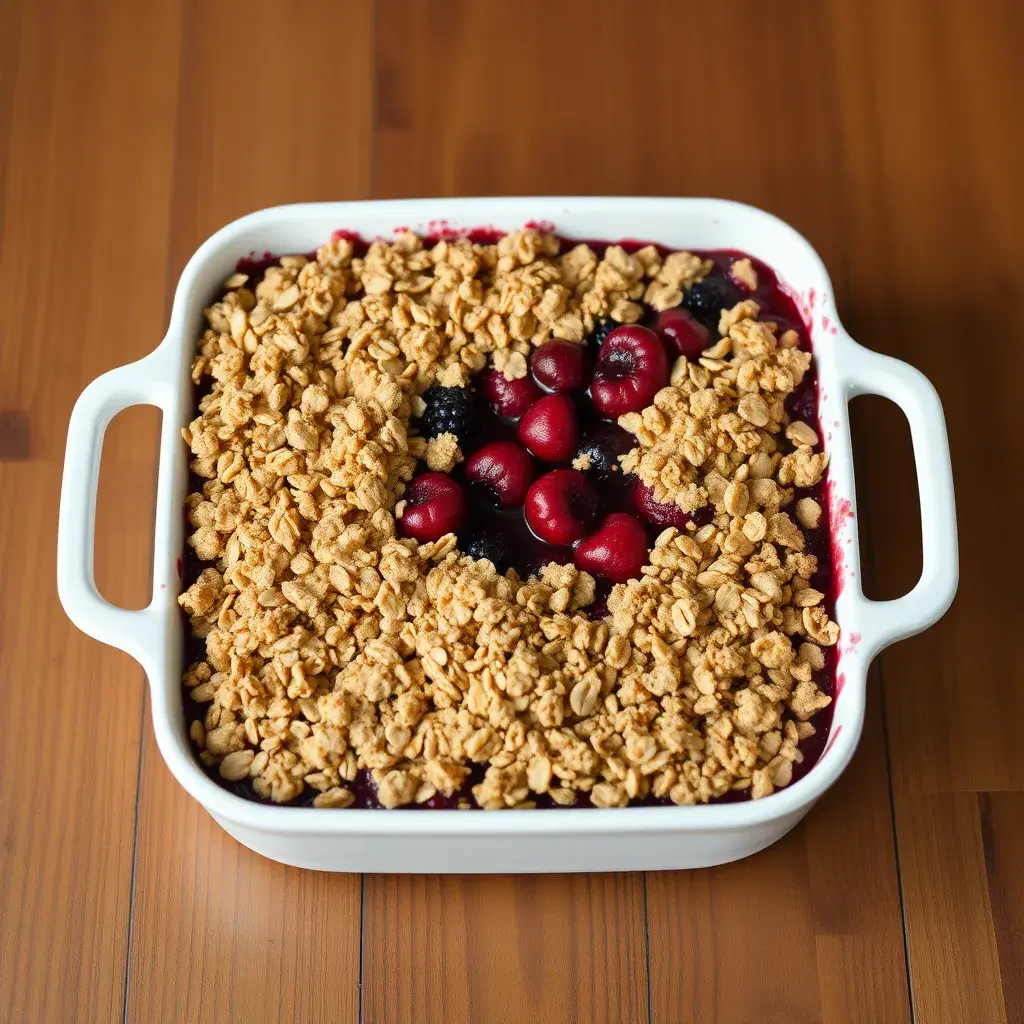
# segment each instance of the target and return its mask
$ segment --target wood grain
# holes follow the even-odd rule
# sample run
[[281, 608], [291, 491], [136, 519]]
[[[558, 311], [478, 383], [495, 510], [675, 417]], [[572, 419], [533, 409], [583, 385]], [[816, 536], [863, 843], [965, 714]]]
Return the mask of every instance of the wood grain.
[[[4, 409], [0, 464], [0, 688], [7, 727], [0, 751], [0, 1019], [6, 1022], [110, 1022], [122, 1020], [131, 895], [132, 850], [142, 702], [142, 671], [127, 656], [97, 644], [73, 628], [60, 609], [55, 591], [56, 512], [67, 418], [75, 396], [101, 370], [144, 354], [162, 328], [179, 13], [176, 1], [146, 3], [110, 2], [93, 12], [71, 2], [0, 8], [0, 226], [0, 409]], [[146, 602], [152, 545], [153, 415], [141, 414], [111, 428], [96, 537], [96, 574], [104, 591], [136, 607]]]
[[647, 996], [641, 875], [594, 876], [477, 877], [367, 876], [364, 915], [364, 1020], [369, 1024], [456, 1024], [483, 1021], [499, 1024], [538, 1020], [628, 1024], [647, 1020]]
[[[620, 0], [343, 0], [284, 5], [266, 0], [112, 0], [0, 3], [0, 694], [9, 728], [0, 747], [0, 1020], [30, 1024], [186, 1021], [582, 1021], [989, 1024], [1024, 1020], [1024, 889], [1017, 863], [1024, 836], [1024, 763], [1018, 753], [1024, 686], [1011, 640], [1023, 606], [1011, 546], [992, 544], [1014, 526], [1019, 392], [1024, 360], [1019, 243], [1024, 216], [1021, 192], [1024, 6], [1014, 0], [830, 0], [824, 3], [630, 4]], [[830, 267], [843, 320], [860, 341], [918, 365], [936, 383], [945, 404], [958, 491], [962, 587], [941, 625], [884, 653], [873, 674], [864, 740], [851, 769], [789, 837], [753, 859], [709, 871], [643, 875], [500, 878], [343, 877], [294, 871], [258, 858], [231, 840], [172, 782], [155, 747], [138, 666], [78, 633], [61, 614], [53, 587], [56, 510], [68, 412], [83, 386], [102, 371], [146, 353], [162, 334], [172, 285], [195, 245], [228, 220], [270, 203], [382, 195], [529, 193], [721, 194], [770, 208], [808, 236]], [[853, 408], [866, 588], [873, 598], [904, 594], [920, 572], [916, 486], [906, 424], [888, 402], [864, 399]], [[131, 409], [112, 424], [105, 444], [97, 527], [96, 582], [110, 601], [136, 608], [148, 600], [156, 411]]]
[[1024, 886], [1021, 882], [1019, 857], [1024, 845], [1024, 794], [1018, 793], [979, 794], [981, 833], [985, 857], [989, 902], [991, 906], [996, 942], [1001, 969], [1002, 991], [1007, 1021], [1024, 1020], [1024, 972], [1020, 969], [1024, 961]]
[[[371, 0], [311, 0], [295, 6], [268, 0], [185, 0], [185, 22], [175, 162], [174, 229], [171, 240], [173, 285], [183, 265], [205, 238], [231, 220], [264, 207], [285, 203], [366, 198], [370, 195], [372, 164], [372, 41], [373, 7]], [[252, 68], [234, 63], [246, 53], [254, 57]]]
[[[841, 114], [846, 151], [850, 294], [861, 297], [848, 311], [848, 324], [864, 343], [911, 361], [929, 375], [943, 396], [954, 464], [960, 531], [961, 591], [948, 617], [924, 636], [897, 645], [882, 656], [894, 799], [914, 1006], [917, 1022], [1015, 1020], [1006, 993], [1020, 993], [1021, 959], [1002, 959], [1016, 947], [996, 942], [994, 912], [1006, 923], [1023, 897], [1001, 869], [996, 889], [989, 888], [975, 793], [986, 790], [1019, 792], [1024, 785], [1018, 738], [1024, 703], [1019, 664], [1004, 661], [993, 622], [1019, 620], [1023, 598], [993, 547], [990, 505], [983, 497], [1020, 457], [1014, 438], [1024, 332], [1003, 316], [1007, 299], [1020, 293], [1016, 237], [1023, 210], [1019, 187], [1022, 150], [1015, 111], [1023, 90], [1014, 40], [1024, 27], [1020, 5], [903, 2], [895, 19], [890, 4], [833, 4], [833, 26], [842, 86]], [[859, 462], [866, 484], [875, 577], [885, 597], [903, 593], [913, 584], [920, 562], [916, 505], [916, 490], [905, 427], [890, 408], [868, 420]], [[969, 373], [984, 338], [998, 351], [998, 372]], [[1004, 849], [1013, 821], [989, 815], [989, 847]], [[963, 253], [971, 267], [966, 278], [953, 267], [950, 253]], [[861, 72], [867, 43], [871, 51], [871, 76]]]
[[[146, 1024], [160, 1022], [322, 1020], [328, 1012], [339, 1020], [353, 1020], [358, 1012], [361, 883], [359, 877], [301, 872], [261, 858], [233, 842], [171, 778], [157, 749], [147, 715], [140, 793], [127, 1019]], [[290, 201], [365, 197], [370, 181], [370, 3], [319, 0], [291, 8], [268, 2], [207, 5], [197, 0], [186, 5], [183, 33], [183, 61], [178, 111], [171, 263], [179, 269], [202, 239], [228, 221], [253, 209]], [[234, 45], [268, 57], [265, 77], [240, 75], [237, 63], [225, 57]], [[336, 118], [330, 112], [342, 100], [344, 114]]]
[[902, 801], [898, 824], [907, 921], [907, 940], [912, 969], [914, 1005], [920, 1019], [1009, 1023], [1002, 998], [998, 947], [991, 912], [985, 857], [976, 795], [947, 793], [939, 795], [917, 795]]

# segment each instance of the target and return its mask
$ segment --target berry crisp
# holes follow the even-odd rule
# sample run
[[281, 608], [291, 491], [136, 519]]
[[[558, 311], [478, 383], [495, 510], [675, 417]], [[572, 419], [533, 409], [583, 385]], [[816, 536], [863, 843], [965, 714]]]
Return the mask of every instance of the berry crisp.
[[829, 731], [837, 639], [817, 395], [807, 329], [770, 268], [738, 252], [671, 252], [654, 245], [571, 242], [529, 226], [503, 236], [423, 238], [409, 232], [367, 244], [342, 231], [314, 253], [243, 262], [206, 313], [192, 371], [199, 408], [183, 435], [192, 455], [182, 607], [190, 624], [184, 692], [192, 742], [210, 775], [246, 798], [315, 807], [456, 808], [604, 807], [762, 798], [789, 784], [814, 764]]

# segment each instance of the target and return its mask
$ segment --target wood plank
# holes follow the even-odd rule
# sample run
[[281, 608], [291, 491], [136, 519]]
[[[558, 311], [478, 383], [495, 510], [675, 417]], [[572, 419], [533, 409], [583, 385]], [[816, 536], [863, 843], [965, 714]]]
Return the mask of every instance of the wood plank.
[[[1019, 5], [988, 5], [1006, 15], [963, 19], [956, 4], [906, 3], [897, 28], [879, 31], [893, 20], [884, 0], [864, 6], [837, 5], [836, 36], [844, 94], [842, 116], [853, 177], [844, 198], [848, 205], [851, 306], [847, 325], [865, 344], [913, 362], [931, 378], [943, 398], [956, 477], [960, 526], [960, 596], [948, 617], [924, 636], [900, 644], [883, 655], [893, 729], [893, 771], [897, 793], [1024, 789], [1024, 767], [1017, 756], [1016, 723], [1024, 712], [1024, 692], [994, 672], [976, 671], [975, 640], [986, 632], [992, 607], [1012, 618], [1024, 608], [1024, 599], [1009, 576], [994, 569], [989, 549], [991, 533], [973, 496], [999, 478], [1014, 457], [1015, 403], [1011, 400], [1022, 363], [1020, 325], [1006, 323], [1003, 312], [1016, 246], [1010, 227], [1023, 211], [1012, 164], [1024, 155], [1019, 139], [1009, 154], [1005, 135], [1016, 136], [1013, 104], [990, 105], [985, 120], [998, 119], [1001, 128], [980, 136], [961, 104], [980, 74], [991, 84], [992, 96], [1012, 96], [1018, 75], [1009, 18], [1024, 28]], [[916, 517], [904, 511], [917, 507], [914, 475], [902, 419], [891, 410], [878, 418], [860, 455], [869, 493], [884, 496], [870, 512], [879, 583], [889, 597], [906, 591], [916, 578], [920, 547]], [[965, 387], [960, 353], [974, 338], [999, 337], [1000, 373]], [[873, 50], [874, 79], [858, 93], [851, 88], [869, 38], [882, 40]], [[967, 298], [961, 274], [949, 260], [951, 250], [969, 255], [971, 290]], [[965, 56], [985, 51], [985, 68], [964, 69]], [[971, 677], [971, 699], [964, 699], [963, 679]], [[978, 428], [983, 421], [985, 444], [979, 443]]]
[[[300, 871], [262, 859], [228, 838], [173, 780], [160, 758], [147, 717], [140, 798], [135, 900], [130, 957], [128, 1020], [143, 1022], [244, 1020], [249, 1024], [281, 1020], [355, 1019], [358, 1009], [360, 909], [360, 878]], [[293, 200], [363, 198], [369, 190], [371, 6], [368, 0], [342, 3], [320, 0], [289, 8], [271, 2], [207, 4], [191, 0], [185, 15], [171, 263], [175, 275], [201, 240], [232, 218], [261, 207]], [[267, 75], [240, 72], [254, 58]]]
[[913, 795], [902, 800], [898, 823], [907, 925], [908, 951], [912, 966], [913, 993], [916, 1021], [948, 1021], [996, 1024], [1016, 1020], [1007, 1015], [1002, 994], [998, 948], [991, 908], [977, 795], [973, 794]]
[[369, 1024], [453, 1024], [482, 1021], [497, 1024], [539, 1020], [626, 1024], [648, 1020], [642, 904], [637, 895], [639, 876], [621, 875], [568, 876], [494, 877], [367, 876], [364, 912], [364, 1020]]
[[[141, 5], [112, 0], [95, 11], [67, 1], [51, 5], [4, 5], [0, 23], [0, 404], [4, 412], [0, 455], [0, 687], [10, 728], [0, 754], [0, 1017], [9, 1022], [110, 1022], [122, 1020], [142, 699], [141, 672], [135, 662], [79, 633], [62, 614], [54, 589], [56, 513], [67, 418], [77, 393], [100, 371], [144, 354], [158, 337], [163, 312], [179, 12], [177, 0]], [[157, 417], [141, 410], [121, 419], [108, 432], [95, 543], [97, 579], [107, 595], [136, 607], [146, 602], [152, 546], [153, 431]]]
[[[843, 228], [820, 170], [839, 160], [838, 135], [814, 129], [831, 117], [833, 85], [819, 70], [829, 59], [817, 37], [822, 27], [818, 13], [791, 3], [801, 17], [778, 17], [779, 5], [679, 5], [669, 0], [649, 4], [642, 13], [620, 0], [483, 4], [465, 0], [377, 0], [376, 195], [600, 194], [719, 195], [768, 207], [841, 259]], [[711, 41], [729, 41], [725, 65]], [[778, 74], [765, 73], [766, 42]]]
[[147, 712], [142, 786], [139, 798], [139, 828], [127, 1020], [143, 1022], [284, 1021], [355, 1020], [358, 1012], [360, 876], [301, 871], [267, 860], [247, 850], [221, 830], [169, 775], [160, 758]]
[[[1016, 417], [1024, 333], [1006, 313], [1017, 255], [1016, 234], [1024, 210], [1018, 182], [1023, 147], [1016, 127], [1021, 75], [1014, 40], [1024, 28], [1024, 11], [1014, 3], [901, 2], [898, 18], [885, 0], [834, 5], [832, 12], [849, 186], [846, 190], [850, 292], [856, 298], [847, 325], [866, 344], [913, 362], [933, 380], [944, 402], [956, 479], [960, 536], [960, 593], [949, 615], [925, 635], [897, 645], [882, 656], [897, 831], [916, 1019], [921, 1023], [1019, 1019], [1019, 960], [1009, 980], [1000, 968], [995, 920], [1013, 920], [1012, 892], [989, 883], [974, 793], [985, 790], [1017, 795], [1024, 787], [1018, 734], [1024, 703], [1019, 667], [998, 648], [992, 620], [1017, 622], [1024, 603], [1005, 556], [993, 548], [991, 503], [981, 500], [1019, 459]], [[905, 425], [891, 408], [867, 420], [860, 464], [869, 492], [880, 497], [861, 512], [870, 519], [873, 558], [880, 591], [890, 598], [906, 591], [916, 578], [920, 557], [916, 516], [916, 490]], [[1012, 826], [996, 813], [988, 816], [990, 854], [1016, 836]], [[971, 376], [971, 354], [991, 344], [998, 354], [998, 372]]]
[[[844, 265], [837, 185], [822, 184], [820, 167], [840, 160], [842, 138], [834, 129], [835, 91], [828, 52], [815, 41], [827, 25], [822, 14], [801, 7], [801, 18], [779, 18], [777, 8], [659, 5], [646, 13], [642, 46], [620, 46], [626, 9], [609, 2], [598, 17], [573, 4], [493, 5], [383, 2], [378, 7], [376, 192], [381, 195], [515, 192], [725, 194], [770, 207], [808, 233], [841, 278]], [[859, 1009], [876, 1008], [890, 1021], [909, 1017], [882, 733], [876, 702], [851, 779], [823, 801], [807, 826], [762, 857], [712, 872], [647, 876], [653, 1020], [749, 1020], [766, 1005], [786, 1020], [858, 1020]], [[456, 914], [462, 891], [457, 882], [422, 894], [415, 884], [368, 879], [364, 957], [368, 977], [398, 969], [414, 954], [400, 940], [436, 894], [435, 916]], [[430, 1013], [459, 1018], [472, 993], [486, 991], [486, 971], [472, 971], [467, 982], [456, 957], [425, 999]], [[852, 994], [828, 947], [831, 941], [875, 974]], [[477, 887], [482, 901], [463, 915], [487, 914], [517, 881]], [[784, 936], [785, 957], [752, 956], [746, 951], [765, 948], [765, 920]], [[368, 1015], [401, 1012], [397, 1006], [367, 989]], [[713, 109], [679, 101], [714, 81]], [[729, 39], [730, 57], [726, 72], [708, 39]], [[762, 75], [766, 47], [786, 73]], [[592, 926], [576, 917], [569, 933]], [[861, 843], [855, 854], [846, 849], [853, 835]]]
[[866, 1020], [911, 1021], [911, 1015], [890, 805], [885, 796], [888, 791], [879, 679], [874, 672], [869, 679], [867, 721], [859, 749], [843, 777], [812, 811], [804, 825], [813, 919], [822, 1022], [858, 1024]]
[[738, 1022], [753, 1020], [800, 1024], [820, 1020], [813, 925], [806, 899], [793, 898], [809, 888], [807, 853], [802, 833], [796, 831], [753, 860], [700, 871], [648, 874], [647, 881], [651, 966], [652, 1021], [704, 1020]]
[[985, 855], [987, 881], [998, 953], [1007, 1020], [1014, 1021], [1024, 1019], [1024, 882], [1021, 877], [1019, 858], [1024, 846], [1024, 794], [1018, 793], [979, 794], [982, 839]]
[[[178, 135], [176, 152], [175, 227], [172, 248], [173, 285], [182, 266], [207, 236], [234, 219], [262, 208], [285, 203], [368, 198], [371, 185], [372, 50], [373, 0], [314, 0], [291, 6], [268, 0], [224, 0], [213, 5], [200, 0], [187, 0]], [[247, 51], [244, 57], [233, 52], [240, 47]], [[242, 70], [254, 58], [253, 70]]]
[[[0, 409], [29, 416], [27, 445], [32, 458], [62, 460], [69, 409], [86, 383], [114, 365], [143, 355], [157, 343], [165, 270], [178, 46], [179, 0], [164, 0], [140, 10], [119, 0], [109, 0], [94, 13], [70, 1], [54, 10], [52, 20], [23, 7], [5, 175], [2, 251], [4, 271], [2, 325], [4, 342], [0, 347]], [[138, 44], [124, 45], [131, 32], [139, 35]], [[154, 267], [160, 279], [154, 290]]]

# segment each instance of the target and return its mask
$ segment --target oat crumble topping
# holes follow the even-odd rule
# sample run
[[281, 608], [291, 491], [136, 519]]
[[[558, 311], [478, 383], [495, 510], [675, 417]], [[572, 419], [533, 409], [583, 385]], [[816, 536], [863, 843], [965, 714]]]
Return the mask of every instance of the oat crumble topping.
[[[205, 391], [197, 418], [182, 432], [203, 487], [188, 497], [189, 544], [206, 567], [179, 600], [206, 655], [186, 670], [184, 684], [206, 711], [189, 729], [202, 761], [233, 783], [249, 778], [256, 794], [282, 804], [313, 788], [317, 807], [347, 807], [358, 770], [371, 771], [383, 806], [397, 807], [457, 793], [476, 765], [485, 771], [472, 796], [484, 808], [529, 807], [540, 793], [567, 807], [585, 793], [596, 807], [616, 807], [651, 795], [690, 805], [743, 789], [760, 798], [787, 784], [813, 727], [808, 720], [831, 701], [813, 679], [839, 632], [810, 581], [818, 567], [802, 532], [820, 527], [819, 503], [793, 494], [820, 481], [829, 462], [811, 425], [787, 421], [784, 403], [812, 361], [792, 331], [780, 334], [749, 298], [722, 313], [718, 338], [695, 363], [681, 356], [652, 405], [618, 420], [637, 440], [620, 465], [687, 512], [713, 506], [711, 523], [659, 535], [640, 578], [612, 588], [604, 620], [588, 617], [596, 581], [571, 565], [550, 564], [530, 580], [459, 553], [454, 534], [426, 544], [397, 537], [395, 519], [418, 460], [445, 472], [464, 458], [452, 433], [426, 442], [409, 424], [430, 385], [463, 386], [488, 363], [512, 378], [526, 376], [529, 352], [551, 338], [582, 343], [601, 318], [634, 323], [648, 306], [668, 310], [709, 271], [710, 262], [692, 254], [608, 247], [602, 259], [585, 243], [561, 252], [557, 237], [528, 228], [486, 245], [458, 239], [427, 246], [412, 233], [371, 245], [363, 258], [345, 238], [321, 247], [314, 260], [286, 255], [251, 289], [245, 273], [231, 276], [224, 296], [210, 307], [191, 373]], [[756, 287], [754, 267], [739, 260], [732, 271]], [[789, 455], [778, 450], [781, 436], [795, 446]]]

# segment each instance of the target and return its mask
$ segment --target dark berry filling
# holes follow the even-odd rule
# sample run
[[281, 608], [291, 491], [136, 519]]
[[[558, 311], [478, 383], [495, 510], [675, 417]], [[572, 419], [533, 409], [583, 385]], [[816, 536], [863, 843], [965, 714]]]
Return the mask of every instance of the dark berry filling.
[[465, 475], [470, 484], [478, 493], [502, 508], [509, 509], [523, 504], [529, 487], [534, 477], [534, 462], [530, 455], [519, 445], [512, 441], [500, 440], [485, 445], [472, 454], [466, 462]]
[[635, 438], [616, 423], [607, 422], [598, 424], [588, 435], [578, 450], [577, 457], [584, 456], [588, 470], [602, 477], [621, 472], [618, 460], [620, 456], [624, 455], [635, 447]]
[[712, 330], [716, 329], [721, 311], [730, 308], [743, 298], [738, 289], [723, 274], [711, 274], [685, 291], [683, 298], [683, 306], [705, 325]]
[[576, 548], [574, 561], [578, 568], [612, 584], [621, 583], [638, 578], [649, 554], [647, 532], [636, 517], [628, 513], [618, 512], [607, 516], [598, 530], [580, 542]]
[[685, 309], [678, 307], [661, 312], [654, 328], [665, 343], [673, 358], [684, 356], [690, 360], [696, 360], [711, 343], [709, 330]]
[[[693, 520], [691, 516], [674, 503], [662, 503], [655, 500], [653, 488], [636, 479], [632, 490], [633, 505], [636, 512], [647, 522], [659, 528], [671, 527], [684, 528]], [[705, 521], [711, 518], [710, 509]]]
[[607, 318], [599, 320], [594, 329], [587, 340], [587, 345], [590, 350], [595, 353], [599, 351], [609, 333], [614, 329], [620, 325], [613, 320]]
[[499, 532], [476, 532], [467, 535], [459, 541], [460, 550], [465, 554], [473, 558], [490, 560], [496, 569], [501, 572], [507, 568], [509, 563], [509, 552], [505, 536]]

